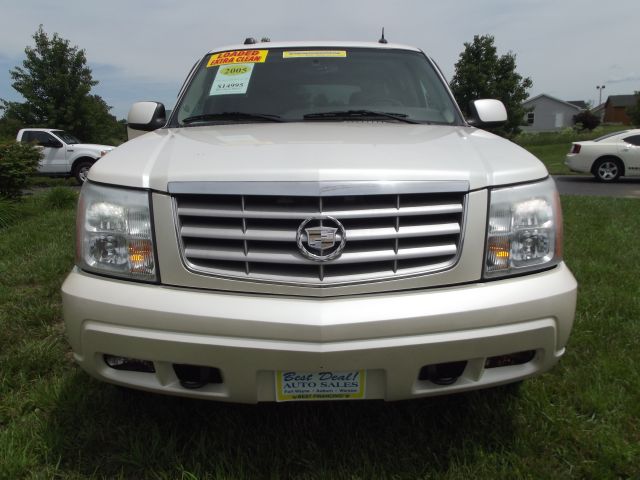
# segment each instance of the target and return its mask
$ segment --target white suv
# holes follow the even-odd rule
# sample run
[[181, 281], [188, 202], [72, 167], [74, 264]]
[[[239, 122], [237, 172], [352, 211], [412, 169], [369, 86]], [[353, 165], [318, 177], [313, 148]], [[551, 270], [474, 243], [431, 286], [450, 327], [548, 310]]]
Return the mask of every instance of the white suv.
[[343, 399], [404, 399], [469, 390], [517, 381], [550, 369], [564, 353], [574, 318], [577, 284], [562, 259], [562, 219], [557, 191], [543, 164], [514, 144], [477, 128], [506, 120], [504, 105], [491, 99], [473, 102], [473, 118], [465, 121], [436, 65], [418, 49], [395, 44], [314, 42], [233, 45], [209, 52], [192, 68], [169, 119], [160, 103], [135, 103], [128, 118], [131, 136], [150, 131], [118, 148], [92, 168], [79, 200], [77, 263], [62, 287], [67, 334], [77, 361], [88, 373], [107, 382], [162, 393], [237, 402]]
[[53, 176], [75, 177], [77, 182], [81, 184], [85, 182], [89, 171], [95, 162], [115, 148], [114, 146], [82, 143], [74, 136], [60, 129], [36, 128], [28, 128], [19, 130], [16, 140], [20, 142], [33, 143], [42, 149], [42, 157], [39, 164], [38, 171], [42, 175]]

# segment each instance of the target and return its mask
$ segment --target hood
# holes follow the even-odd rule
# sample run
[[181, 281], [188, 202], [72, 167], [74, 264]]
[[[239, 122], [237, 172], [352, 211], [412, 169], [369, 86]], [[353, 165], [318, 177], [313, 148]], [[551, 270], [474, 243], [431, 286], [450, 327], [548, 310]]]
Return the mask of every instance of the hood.
[[286, 181], [459, 180], [468, 181], [471, 189], [528, 181], [543, 178], [549, 174], [543, 164], [519, 146], [487, 132], [470, 127], [438, 126], [383, 122], [319, 122], [259, 123], [206, 126], [158, 130], [137, 138], [122, 145], [94, 165], [89, 174], [90, 180], [104, 183], [166, 191], [168, 182], [209, 181]]
[[77, 149], [98, 150], [106, 150], [110, 151], [117, 147], [114, 146], [95, 144], [79, 143], [77, 144], [72, 144], [68, 146], [73, 147]]

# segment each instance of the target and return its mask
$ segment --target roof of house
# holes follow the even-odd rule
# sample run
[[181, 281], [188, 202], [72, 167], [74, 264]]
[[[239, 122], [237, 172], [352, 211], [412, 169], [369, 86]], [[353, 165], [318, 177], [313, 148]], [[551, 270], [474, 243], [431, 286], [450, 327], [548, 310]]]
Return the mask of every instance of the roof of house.
[[582, 109], [587, 109], [588, 107], [587, 103], [585, 101], [581, 100], [571, 100], [573, 101], [568, 101], [568, 103], [572, 104]]
[[610, 95], [607, 100], [606, 105], [610, 105], [613, 107], [630, 107], [635, 106], [640, 96], [636, 95]]
[[523, 101], [523, 106], [525, 106], [536, 101], [537, 100], [543, 97], [545, 97], [553, 101], [557, 102], [575, 109], [579, 111], [583, 109], [582, 108], [574, 104], [557, 98], [549, 95], [547, 94], [540, 94], [536, 96], [528, 99], [524, 102]]
[[599, 105], [595, 106], [591, 111], [593, 112], [591, 113], [598, 112], [602, 111], [605, 107], [606, 104], [604, 102]]

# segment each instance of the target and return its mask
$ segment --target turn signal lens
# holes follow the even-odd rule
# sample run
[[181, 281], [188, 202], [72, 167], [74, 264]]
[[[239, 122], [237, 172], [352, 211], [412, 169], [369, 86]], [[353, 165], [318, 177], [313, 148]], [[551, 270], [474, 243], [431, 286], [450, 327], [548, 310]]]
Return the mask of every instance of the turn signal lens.
[[495, 270], [504, 269], [508, 268], [510, 256], [510, 245], [508, 239], [498, 237], [494, 237], [489, 240], [487, 256], [487, 262], [493, 266]]
[[132, 272], [137, 273], [145, 273], [153, 268], [153, 260], [154, 262], [152, 244], [150, 240], [140, 240], [134, 241], [129, 245], [129, 264]]

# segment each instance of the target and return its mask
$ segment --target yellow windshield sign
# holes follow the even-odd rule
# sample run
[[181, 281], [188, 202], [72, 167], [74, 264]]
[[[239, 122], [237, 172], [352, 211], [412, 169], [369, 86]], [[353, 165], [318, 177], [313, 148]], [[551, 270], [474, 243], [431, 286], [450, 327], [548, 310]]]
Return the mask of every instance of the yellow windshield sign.
[[342, 50], [315, 50], [311, 51], [283, 51], [283, 59], [292, 58], [317, 58], [321, 57], [336, 58], [346, 58], [346, 51]]
[[212, 67], [221, 65], [234, 64], [257, 63], [264, 63], [267, 57], [268, 50], [240, 50], [236, 51], [231, 51], [212, 54], [206, 67]]

